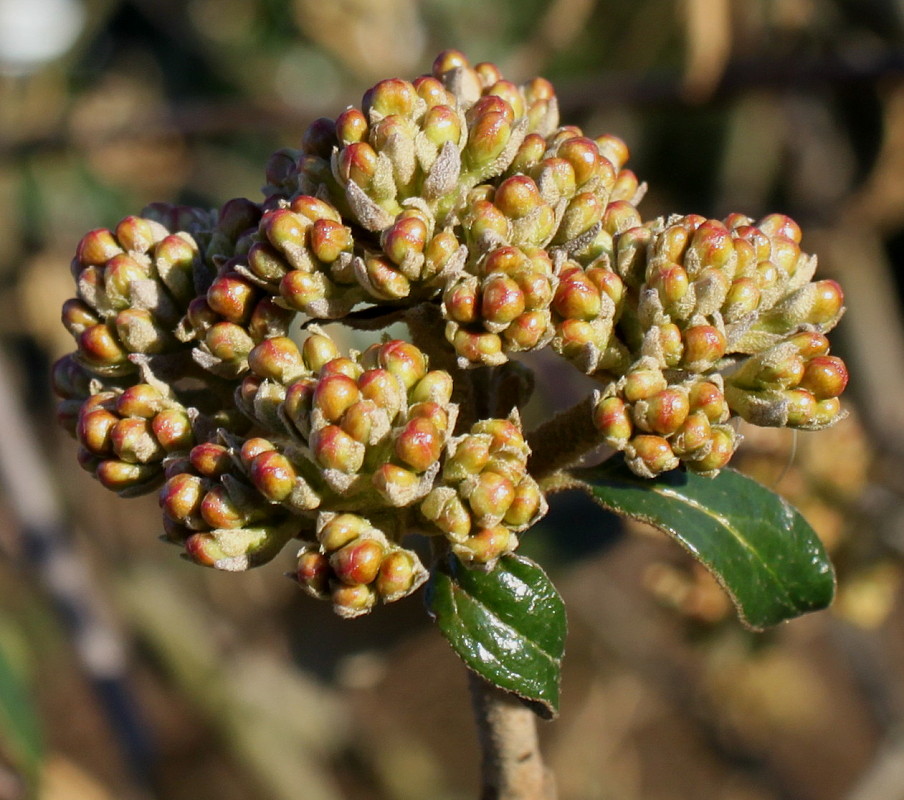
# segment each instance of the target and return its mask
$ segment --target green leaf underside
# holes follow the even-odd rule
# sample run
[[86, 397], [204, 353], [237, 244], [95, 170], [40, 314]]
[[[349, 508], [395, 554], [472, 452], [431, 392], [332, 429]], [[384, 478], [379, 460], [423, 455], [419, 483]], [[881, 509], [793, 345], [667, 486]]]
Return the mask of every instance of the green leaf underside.
[[672, 536], [712, 573], [733, 600], [744, 625], [756, 631], [811, 611], [827, 607], [833, 599], [835, 584], [834, 570], [817, 535], [799, 512], [774, 492], [732, 469], [723, 469], [714, 479], [675, 470], [650, 481], [632, 474], [621, 456], [615, 456], [597, 467], [573, 472], [575, 476], [589, 485], [590, 496], [599, 504], [613, 512], [649, 523]]
[[562, 599], [543, 570], [529, 559], [519, 556], [504, 556], [492, 572], [466, 568], [451, 554], [433, 573], [427, 597], [428, 609], [454, 650], [470, 669], [491, 683], [537, 704], [535, 708], [542, 716], [551, 717], [558, 711], [560, 666], [564, 650], [566, 619]]

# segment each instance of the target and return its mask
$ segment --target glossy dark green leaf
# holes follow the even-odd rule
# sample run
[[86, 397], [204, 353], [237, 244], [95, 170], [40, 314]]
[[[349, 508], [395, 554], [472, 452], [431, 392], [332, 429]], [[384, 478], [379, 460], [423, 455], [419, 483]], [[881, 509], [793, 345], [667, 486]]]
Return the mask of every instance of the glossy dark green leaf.
[[558, 709], [560, 668], [566, 632], [565, 608], [561, 598], [546, 574], [539, 566], [527, 558], [512, 555], [501, 558], [495, 569], [490, 572], [467, 568], [451, 554], [435, 571], [428, 588], [427, 601], [429, 609], [444, 636], [469, 668], [492, 684], [533, 702], [536, 711], [546, 717], [553, 717]]
[[724, 469], [714, 479], [674, 470], [650, 481], [632, 474], [619, 455], [594, 468], [575, 472], [575, 476], [590, 485], [590, 495], [600, 505], [619, 514], [642, 520], [670, 534], [709, 570], [730, 595], [743, 622], [755, 631], [831, 604], [835, 585], [833, 568], [818, 537], [800, 513], [774, 492], [733, 470]]

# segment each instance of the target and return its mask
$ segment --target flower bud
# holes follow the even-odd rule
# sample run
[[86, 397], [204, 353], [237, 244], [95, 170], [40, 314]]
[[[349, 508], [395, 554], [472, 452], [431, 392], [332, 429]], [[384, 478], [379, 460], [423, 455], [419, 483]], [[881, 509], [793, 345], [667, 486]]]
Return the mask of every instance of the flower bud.
[[329, 591], [329, 580], [332, 572], [329, 562], [329, 558], [315, 549], [304, 549], [299, 552], [295, 576], [301, 587], [316, 597], [324, 597]]
[[507, 527], [500, 525], [482, 528], [461, 542], [457, 542], [452, 545], [452, 552], [459, 558], [466, 563], [490, 565], [500, 557], [515, 550], [518, 543], [517, 536]]
[[365, 452], [365, 446], [357, 441], [337, 425], [329, 425], [312, 432], [310, 440], [310, 446], [319, 465], [325, 469], [335, 469], [342, 473], [351, 474], [357, 473], [362, 468]]
[[394, 444], [394, 451], [397, 458], [417, 473], [425, 472], [431, 465], [437, 462], [442, 451], [443, 441], [441, 434], [431, 420], [421, 417], [415, 417], [408, 422], [396, 437]]
[[330, 555], [330, 565], [336, 578], [345, 584], [353, 586], [372, 583], [378, 575], [385, 552], [384, 546], [377, 539], [361, 537], [342, 547]]
[[680, 461], [675, 455], [669, 443], [665, 438], [655, 435], [642, 434], [632, 437], [625, 450], [627, 458], [626, 462], [633, 472], [642, 477], [651, 478], [663, 472], [669, 471], [678, 467]]

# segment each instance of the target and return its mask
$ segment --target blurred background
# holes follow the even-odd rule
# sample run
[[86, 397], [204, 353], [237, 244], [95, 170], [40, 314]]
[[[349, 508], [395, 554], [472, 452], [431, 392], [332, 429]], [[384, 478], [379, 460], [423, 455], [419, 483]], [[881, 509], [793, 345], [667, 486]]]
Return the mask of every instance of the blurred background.
[[[493, 60], [515, 81], [541, 74], [556, 83], [564, 122], [623, 137], [632, 149], [631, 167], [651, 185], [641, 210], [647, 220], [663, 213], [788, 213], [804, 227], [804, 250], [819, 253], [821, 274], [843, 283], [849, 309], [832, 342], [851, 367], [847, 420], [820, 435], [750, 429], [735, 464], [796, 503], [832, 551], [841, 586], [835, 607], [761, 635], [744, 632], [719, 588], [662, 534], [605, 519], [580, 496], [556, 495], [549, 518], [525, 537], [524, 550], [545, 564], [566, 600], [570, 626], [560, 719], [540, 725], [547, 759], [557, 774], [561, 800], [894, 800], [904, 797], [904, 344], [900, 300], [904, 285], [904, 5], [900, 0], [493, 0], [0, 0], [0, 607], [0, 800], [196, 800], [463, 800], [476, 797], [478, 756], [463, 668], [428, 621], [418, 597], [344, 624], [284, 578], [293, 554], [239, 577], [194, 568], [157, 541], [159, 518], [154, 497], [121, 502], [78, 470], [73, 442], [56, 425], [47, 379], [50, 363], [73, 348], [57, 312], [72, 290], [68, 264], [80, 235], [161, 199], [214, 207], [234, 196], [258, 197], [267, 155], [278, 147], [295, 146], [309, 121], [358, 103], [365, 88], [383, 77], [421, 75], [441, 48], [458, 47], [473, 61]], [[535, 415], [562, 402], [541, 376]]]

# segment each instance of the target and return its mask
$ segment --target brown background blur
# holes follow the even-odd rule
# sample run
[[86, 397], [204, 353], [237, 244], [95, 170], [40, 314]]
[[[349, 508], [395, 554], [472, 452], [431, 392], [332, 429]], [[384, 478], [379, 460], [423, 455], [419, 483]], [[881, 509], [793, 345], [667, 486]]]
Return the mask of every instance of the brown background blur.
[[[746, 430], [737, 465], [793, 500], [823, 537], [837, 565], [841, 589], [835, 607], [758, 636], [742, 630], [721, 592], [663, 535], [605, 518], [580, 497], [556, 496], [549, 519], [525, 537], [524, 550], [546, 565], [568, 604], [570, 630], [560, 720], [541, 725], [545, 752], [558, 777], [561, 800], [896, 800], [904, 797], [904, 474], [904, 345], [900, 309], [904, 255], [904, 4], [896, 0], [192, 0], [0, 0], [0, 462], [5, 490], [0, 496], [0, 800], [206, 800], [463, 800], [477, 796], [477, 754], [463, 668], [428, 621], [419, 596], [346, 624], [283, 578], [293, 554], [245, 575], [219, 574], [188, 565], [160, 542], [155, 498], [119, 501], [77, 468], [74, 445], [56, 425], [46, 376], [51, 361], [73, 348], [57, 317], [61, 302], [73, 293], [68, 264], [80, 235], [161, 199], [215, 207], [232, 196], [257, 197], [268, 153], [297, 143], [305, 126], [318, 115], [334, 116], [380, 77], [421, 75], [443, 47], [461, 48], [474, 61], [495, 60], [509, 78], [549, 77], [559, 90], [563, 122], [622, 136], [632, 148], [631, 167], [652, 186], [640, 210], [648, 220], [661, 213], [789, 213], [804, 227], [804, 249], [819, 253], [821, 274], [843, 283], [849, 308], [832, 345], [850, 364], [849, 419], [821, 435]], [[563, 403], [561, 372], [540, 376], [535, 418]]]

